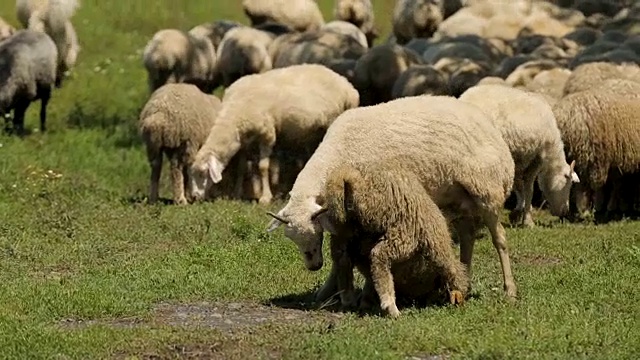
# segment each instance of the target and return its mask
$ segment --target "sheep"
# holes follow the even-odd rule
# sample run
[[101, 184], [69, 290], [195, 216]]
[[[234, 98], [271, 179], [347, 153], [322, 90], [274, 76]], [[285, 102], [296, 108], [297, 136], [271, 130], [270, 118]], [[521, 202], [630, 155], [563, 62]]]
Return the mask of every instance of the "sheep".
[[16, 29], [12, 26], [6, 22], [0, 17], [0, 41], [1, 41], [9, 37], [15, 33]]
[[533, 77], [532, 81], [524, 88], [528, 91], [547, 96], [551, 101], [550, 105], [552, 105], [556, 102], [561, 99], [563, 95], [563, 91], [567, 81], [572, 74], [571, 70], [560, 68], [556, 68], [542, 71]]
[[73, 26], [70, 21], [73, 16], [80, 6], [80, 0], [16, 0], [16, 14], [18, 20], [24, 28], [45, 33], [50, 36], [56, 45], [58, 54], [57, 71], [55, 86], [59, 88], [62, 86], [62, 81], [70, 69], [74, 67], [81, 48], [78, 42], [77, 35]]
[[384, 44], [375, 46], [357, 60], [354, 72], [354, 83], [360, 94], [360, 105], [365, 106], [372, 105], [391, 100], [393, 86], [399, 76], [412, 65], [423, 64], [424, 62], [420, 56], [411, 50], [395, 44]]
[[[322, 267], [323, 227], [318, 219], [313, 220], [314, 214], [322, 208], [321, 197], [329, 171], [343, 164], [377, 161], [412, 171], [419, 176], [421, 183], [452, 224], [454, 234], [461, 247], [460, 259], [466, 266], [467, 272], [471, 277], [471, 262], [476, 232], [481, 221], [488, 228], [501, 262], [505, 293], [512, 299], [517, 292], [511, 269], [504, 229], [499, 220], [499, 214], [513, 185], [514, 163], [507, 145], [496, 128], [478, 107], [451, 97], [427, 95], [401, 98], [381, 104], [348, 110], [338, 117], [329, 128], [320, 144], [296, 179], [285, 206], [276, 213], [267, 212], [272, 219], [266, 231], [273, 231], [284, 224], [284, 234], [295, 243], [308, 270], [317, 271]], [[331, 273], [316, 295], [316, 301], [323, 301], [336, 292], [335, 268]]]
[[374, 22], [375, 18], [374, 15], [373, 6], [370, 0], [336, 0], [334, 6], [333, 14], [335, 19], [345, 21], [353, 24], [359, 28], [364, 34], [366, 38], [367, 47], [372, 47], [375, 40], [379, 35]]
[[[489, 75], [489, 71], [487, 68], [467, 59], [460, 59], [450, 65], [455, 65], [454, 70], [450, 73], [448, 85], [448, 94], [455, 97], [459, 97], [464, 91], [477, 84], [480, 80]], [[433, 66], [437, 69], [443, 69], [440, 63], [444, 60], [450, 60], [446, 58]]]
[[47, 106], [51, 97], [51, 93], [57, 79], [58, 57], [57, 49], [52, 39], [44, 33], [31, 30], [18, 30], [10, 37], [0, 43], [0, 115], [13, 110], [13, 130], [20, 136], [24, 135], [24, 117], [30, 103], [39, 99], [41, 103], [40, 116], [40, 131], [45, 133], [46, 129]]
[[359, 96], [354, 87], [343, 77], [321, 65], [313, 64], [302, 64], [279, 69], [274, 69], [264, 73], [246, 76], [232, 84], [225, 92], [221, 109], [218, 118], [205, 143], [198, 153], [191, 169], [199, 189], [206, 189], [211, 182], [218, 183], [222, 178], [222, 173], [232, 156], [256, 142], [259, 147], [258, 169], [261, 177], [261, 195], [258, 200], [260, 204], [268, 204], [273, 198], [269, 182], [269, 170], [270, 158], [277, 140], [279, 145], [286, 144], [298, 149], [298, 153], [312, 152], [321, 140], [326, 130], [336, 117], [345, 110], [358, 106]]
[[392, 91], [392, 99], [403, 97], [414, 96], [425, 94], [436, 95], [446, 95], [448, 91], [447, 84], [447, 78], [444, 73], [436, 69], [430, 65], [413, 65], [400, 75], [394, 84]]
[[458, 0], [447, 1], [449, 2], [430, 0], [397, 0], [394, 8], [392, 20], [392, 30], [397, 40], [397, 44], [405, 44], [413, 38], [421, 37], [428, 38], [433, 35], [441, 22], [461, 7], [461, 2]]
[[[338, 32], [333, 27], [324, 27], [319, 31], [294, 34], [279, 37], [270, 45], [269, 50], [273, 63], [273, 68], [280, 68], [293, 65], [308, 63], [322, 64], [325, 65], [338, 60], [357, 60], [367, 52], [367, 46], [364, 37], [360, 40], [355, 36]], [[350, 26], [358, 33], [362, 34], [356, 27], [349, 23], [341, 22]]]
[[514, 191], [518, 200], [517, 206], [510, 216], [511, 222], [530, 227], [534, 225], [531, 213], [531, 203], [536, 178], [554, 216], [565, 216], [569, 210], [569, 198], [572, 184], [579, 182], [579, 178], [573, 170], [575, 163], [567, 164], [562, 140], [552, 109], [546, 101], [525, 91], [500, 85], [481, 85], [470, 88], [458, 98], [481, 107], [501, 133], [510, 150], [515, 163]]
[[341, 34], [353, 37], [363, 48], [367, 49], [369, 46], [367, 39], [364, 33], [356, 26], [349, 22], [339, 20], [335, 20], [324, 24], [321, 28], [321, 30], [330, 31], [336, 32]]
[[227, 20], [217, 20], [212, 22], [199, 25], [200, 27], [204, 27], [209, 33], [209, 38], [215, 50], [217, 50], [225, 34], [230, 30], [236, 27], [245, 26], [240, 23], [235, 21]]
[[151, 93], [163, 85], [170, 83], [187, 83], [196, 85], [201, 91], [209, 93], [215, 88], [214, 81], [216, 66], [216, 54], [210, 39], [207, 29], [201, 26], [197, 26], [187, 32], [175, 29], [165, 29], [157, 31], [145, 47], [142, 56], [143, 64], [147, 72], [148, 88]]
[[525, 62], [514, 69], [505, 80], [512, 87], [529, 85], [532, 81], [534, 77], [543, 71], [559, 68], [559, 65], [554, 61], [544, 59], [546, 60], [536, 60]]
[[[217, 113], [221, 106], [220, 100], [213, 95], [205, 94], [192, 84], [180, 83], [170, 83], [162, 86], [153, 92], [141, 111], [138, 122], [139, 132], [145, 144], [148, 159], [151, 169], [150, 186], [148, 203], [153, 204], [158, 201], [159, 183], [162, 167], [163, 155], [167, 156], [171, 165], [171, 175], [174, 203], [180, 205], [188, 204], [185, 194], [185, 184], [192, 184], [187, 173], [188, 166], [193, 163], [195, 155], [204, 142], [215, 121]], [[203, 194], [199, 194], [189, 191], [189, 197], [193, 200], [201, 200]]]
[[216, 88], [219, 86], [228, 87], [243, 76], [262, 73], [273, 69], [272, 60], [269, 54], [268, 49], [274, 38], [274, 36], [266, 32], [249, 27], [236, 27], [229, 30], [224, 36], [216, 53], [217, 61], [214, 83], [213, 87]]
[[362, 297], [361, 306], [366, 307], [373, 288], [378, 293], [382, 310], [395, 319], [400, 313], [396, 305], [396, 295], [414, 300], [430, 295], [438, 277], [442, 278], [443, 288], [447, 290], [452, 303], [462, 303], [470, 283], [463, 265], [455, 256], [447, 221], [438, 207], [425, 190], [418, 176], [401, 168], [390, 167], [385, 162], [356, 166], [343, 164], [328, 173], [323, 194], [323, 207], [314, 215], [331, 234], [331, 256], [335, 267], [338, 287], [343, 306], [349, 307], [355, 305], [353, 286], [353, 267], [356, 266], [365, 277], [365, 293]]
[[243, 10], [250, 20], [253, 27], [268, 21], [279, 23], [287, 26], [295, 31], [300, 32], [318, 30], [324, 23], [324, 18], [317, 4], [314, 0], [243, 0], [242, 3]]
[[[639, 171], [640, 165], [640, 103], [627, 95], [619, 95], [615, 91], [596, 88], [567, 95], [552, 107], [564, 141], [567, 158], [576, 160], [576, 170], [581, 180], [581, 185], [576, 192], [575, 205], [581, 216], [595, 193], [594, 208], [597, 218], [601, 215], [607, 216], [605, 209], [604, 185], [606, 184], [611, 169], [615, 169], [619, 176]], [[614, 196], [609, 200], [615, 200]]]
[[564, 96], [585, 90], [591, 89], [607, 79], [615, 78], [624, 79], [628, 79], [640, 82], [640, 67], [636, 65], [620, 65], [602, 62], [594, 62], [581, 65], [575, 68], [566, 83], [563, 92]]

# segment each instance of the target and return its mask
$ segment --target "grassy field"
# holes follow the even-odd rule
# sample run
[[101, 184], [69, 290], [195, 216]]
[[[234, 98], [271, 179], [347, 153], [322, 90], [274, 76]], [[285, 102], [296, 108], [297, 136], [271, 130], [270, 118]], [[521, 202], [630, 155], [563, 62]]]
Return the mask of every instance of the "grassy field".
[[[72, 77], [51, 101], [50, 132], [19, 139], [0, 136], [0, 358], [30, 359], [113, 358], [337, 359], [554, 358], [631, 359], [640, 354], [640, 222], [621, 222], [600, 226], [562, 224], [541, 213], [539, 226], [531, 230], [507, 229], [520, 300], [512, 304], [503, 299], [498, 257], [487, 237], [476, 245], [474, 264], [474, 296], [462, 307], [407, 308], [398, 320], [336, 312], [329, 308], [308, 310], [308, 295], [326, 277], [328, 266], [315, 274], [305, 270], [293, 244], [278, 231], [269, 235], [264, 231], [268, 220], [260, 206], [223, 201], [186, 207], [144, 205], [149, 169], [134, 126], [147, 94], [140, 50], [156, 30], [168, 27], [186, 28], [221, 17], [245, 22], [237, 0], [158, 0], [151, 3], [115, 0], [82, 0], [83, 6], [74, 19], [83, 49]], [[382, 33], [387, 33], [392, 1], [374, 1]], [[0, 16], [15, 24], [14, 0], [0, 3]], [[26, 126], [36, 128], [38, 104], [33, 104]], [[320, 0], [325, 16], [329, 19], [331, 2]], [[165, 170], [162, 195], [170, 198]]]

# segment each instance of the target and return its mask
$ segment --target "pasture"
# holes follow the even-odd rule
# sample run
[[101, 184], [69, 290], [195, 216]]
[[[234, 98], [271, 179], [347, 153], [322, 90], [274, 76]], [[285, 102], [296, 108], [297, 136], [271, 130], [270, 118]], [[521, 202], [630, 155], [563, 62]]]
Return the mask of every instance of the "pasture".
[[[54, 94], [50, 104], [49, 133], [34, 132], [23, 139], [0, 134], [0, 359], [168, 358], [270, 359], [440, 359], [559, 358], [630, 359], [640, 354], [640, 222], [624, 220], [603, 225], [565, 223], [542, 213], [536, 215], [537, 226], [532, 229], [506, 229], [519, 298], [514, 304], [504, 298], [498, 257], [486, 232], [475, 248], [472, 297], [461, 307], [439, 306], [403, 309], [399, 320], [337, 311], [331, 303], [317, 308], [310, 303], [311, 292], [326, 278], [330, 262], [317, 272], [307, 272], [293, 243], [279, 230], [266, 234], [267, 210], [278, 210], [282, 201], [266, 207], [239, 202], [219, 201], [183, 207], [144, 204], [150, 170], [136, 128], [137, 116], [147, 97], [146, 74], [141, 62], [141, 49], [156, 30], [173, 27], [186, 30], [197, 24], [223, 18], [247, 23], [238, 0], [141, 1], [85, 0], [73, 20], [82, 49], [70, 80]], [[393, 0], [374, 0], [378, 25], [384, 38], [389, 31]], [[17, 26], [13, 0], [0, 3], [0, 16]], [[37, 128], [38, 102], [29, 109], [26, 128]], [[170, 198], [168, 171], [164, 167], [161, 197]], [[332, 1], [319, 0], [326, 20], [331, 18]]]

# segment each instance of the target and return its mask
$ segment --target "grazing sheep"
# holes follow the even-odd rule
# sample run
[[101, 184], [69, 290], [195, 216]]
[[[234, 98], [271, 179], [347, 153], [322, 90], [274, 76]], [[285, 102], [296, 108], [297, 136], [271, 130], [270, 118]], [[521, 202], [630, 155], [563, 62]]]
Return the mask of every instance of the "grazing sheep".
[[335, 19], [345, 21], [353, 24], [359, 28], [365, 35], [367, 43], [367, 47], [372, 47], [375, 40], [379, 35], [374, 23], [374, 15], [373, 6], [370, 0], [336, 0], [335, 3], [333, 12]]
[[321, 30], [327, 31], [331, 31], [339, 33], [345, 35], [353, 37], [362, 47], [366, 49], [369, 47], [365, 34], [357, 27], [351, 23], [345, 21], [337, 20], [329, 22], [322, 26]]
[[317, 30], [325, 23], [321, 12], [317, 4], [314, 0], [242, 0], [242, 6], [244, 11], [251, 21], [252, 27], [269, 21], [282, 24], [296, 31], [302, 32], [307, 31]]
[[[185, 193], [185, 184], [192, 185], [187, 172], [189, 166], [194, 162], [196, 153], [204, 143], [214, 123], [221, 104], [220, 100], [213, 95], [203, 93], [193, 84], [167, 84], [154, 91], [142, 110], [139, 119], [139, 130], [145, 144], [147, 155], [151, 168], [149, 198], [148, 202], [153, 205], [158, 199], [159, 183], [162, 167], [163, 155], [167, 156], [170, 162], [174, 204], [182, 205], [187, 204], [187, 197]], [[204, 194], [199, 193], [192, 188], [189, 192], [188, 197], [194, 200], [201, 200]]]
[[531, 213], [531, 205], [536, 177], [553, 216], [565, 216], [569, 210], [569, 200], [572, 183], [579, 182], [579, 178], [573, 170], [575, 163], [567, 164], [563, 144], [552, 109], [546, 101], [524, 91], [500, 85], [479, 85], [471, 88], [460, 96], [460, 100], [474, 104], [481, 107], [501, 133], [511, 152], [515, 165], [514, 191], [518, 200], [517, 205], [510, 215], [511, 222], [529, 227], [534, 225]]
[[80, 6], [79, 0], [16, 0], [16, 12], [17, 18], [23, 27], [31, 30], [43, 32], [50, 36], [56, 46], [58, 55], [57, 66], [56, 87], [61, 87], [63, 79], [68, 71], [74, 66], [81, 48], [78, 42], [77, 35], [73, 26], [70, 20]]
[[269, 182], [269, 165], [274, 145], [288, 144], [304, 154], [313, 152], [322, 139], [326, 130], [336, 117], [346, 110], [358, 106], [358, 93], [346, 79], [322, 65], [304, 64], [269, 71], [244, 77], [234, 83], [225, 91], [222, 108], [205, 144], [198, 153], [194, 164], [191, 169], [195, 177], [198, 189], [205, 189], [211, 181], [217, 184], [222, 178], [222, 172], [232, 157], [242, 150], [246, 150], [252, 144], [257, 143], [259, 147], [258, 169], [261, 177], [262, 194], [259, 198], [259, 203], [264, 204], [269, 203], [273, 197]]
[[525, 88], [528, 91], [548, 97], [551, 101], [550, 105], [552, 105], [556, 102], [561, 99], [563, 95], [563, 91], [567, 81], [572, 74], [571, 70], [560, 68], [556, 68], [542, 71], [533, 77], [533, 78]]
[[[282, 36], [273, 41], [269, 49], [273, 63], [273, 68], [280, 68], [299, 64], [312, 63], [325, 65], [338, 60], [357, 60], [367, 52], [367, 47], [365, 39], [358, 40], [357, 36], [353, 36], [336, 31], [330, 27], [328, 28], [323, 27], [320, 31], [292, 34], [286, 36]], [[351, 24], [342, 22], [350, 26], [361, 35], [363, 34], [356, 27]]]
[[[421, 183], [452, 224], [454, 234], [461, 247], [460, 259], [466, 265], [469, 276], [476, 232], [482, 223], [488, 228], [501, 262], [505, 293], [514, 298], [517, 292], [511, 269], [504, 229], [499, 220], [499, 214], [513, 185], [514, 165], [509, 149], [498, 131], [479, 107], [447, 96], [418, 96], [397, 99], [386, 103], [348, 110], [338, 117], [329, 128], [319, 146], [298, 175], [287, 203], [277, 214], [268, 213], [273, 218], [267, 227], [270, 232], [284, 224], [284, 234], [296, 244], [307, 268], [313, 271], [319, 270], [323, 264], [322, 248], [323, 238], [323, 226], [311, 217], [323, 206], [319, 202], [329, 172], [340, 165], [375, 161], [406, 169], [418, 175]], [[335, 268], [328, 278], [316, 295], [316, 300], [323, 301], [336, 292]]]
[[412, 65], [424, 64], [424, 61], [420, 56], [411, 50], [399, 45], [391, 44], [376, 45], [358, 59], [356, 65], [354, 72], [354, 83], [356, 88], [360, 94], [360, 105], [363, 106], [373, 105], [391, 100], [393, 86], [400, 75]]
[[[464, 266], [456, 257], [446, 219], [423, 187], [418, 175], [400, 169], [377, 163], [362, 166], [342, 165], [328, 173], [322, 198], [325, 205], [314, 216], [331, 234], [331, 255], [335, 268], [338, 287], [343, 306], [355, 306], [353, 283], [353, 267], [357, 267], [366, 279], [365, 289], [375, 289], [379, 297], [382, 310], [392, 317], [398, 317], [400, 313], [396, 305], [396, 295], [414, 300], [428, 296], [436, 286], [435, 277], [442, 277], [442, 288], [448, 292], [451, 303], [463, 303], [469, 282]], [[376, 294], [363, 294], [363, 299]]]
[[355, 68], [357, 61], [352, 59], [334, 59], [322, 65], [324, 65], [333, 71], [346, 78], [350, 83], [354, 84]]
[[404, 72], [400, 76], [396, 81], [392, 89], [392, 98], [395, 99], [397, 98], [421, 95], [447, 95], [448, 91], [446, 74], [436, 69], [431, 65], [424, 65], [414, 65], [410, 67]]
[[[637, 172], [640, 167], [640, 105], [636, 99], [597, 87], [596, 88], [567, 95], [552, 107], [564, 142], [567, 158], [576, 161], [576, 170], [581, 180], [581, 185], [576, 192], [576, 206], [579, 213], [584, 213], [595, 194], [593, 201], [596, 216], [607, 215], [605, 209], [607, 200], [603, 188], [607, 182], [611, 169], [615, 169], [620, 176]], [[614, 196], [608, 200], [615, 200]]]
[[[469, 88], [474, 86], [482, 79], [488, 76], [490, 73], [488, 69], [468, 59], [456, 59], [461, 61], [457, 62], [454, 70], [450, 73], [448, 85], [448, 92], [450, 96], [458, 97]], [[433, 66], [437, 69], [441, 69], [440, 62]], [[444, 60], [449, 60], [446, 57]]]
[[523, 63], [514, 69], [505, 80], [511, 87], [522, 86], [528, 86], [536, 75], [543, 71], [559, 68], [559, 65], [554, 61], [544, 59], [546, 60], [534, 60]]
[[214, 89], [219, 86], [228, 87], [237, 80], [248, 75], [262, 73], [272, 69], [272, 60], [269, 54], [268, 49], [274, 38], [274, 36], [266, 32], [249, 27], [236, 27], [229, 30], [225, 35], [217, 50], [217, 64], [214, 82]]
[[605, 80], [614, 78], [623, 79], [627, 79], [640, 82], [640, 67], [637, 65], [621, 65], [603, 62], [594, 62], [581, 65], [575, 68], [567, 81], [563, 92], [565, 96], [574, 93], [591, 89], [598, 86]]
[[1, 41], [9, 37], [15, 33], [16, 29], [12, 26], [6, 22], [0, 17], [0, 41]]
[[143, 51], [143, 63], [147, 73], [148, 86], [150, 94], [163, 85], [170, 83], [187, 83], [195, 85], [202, 91], [208, 93], [214, 90], [214, 78], [216, 67], [216, 54], [210, 39], [207, 29], [201, 26], [196, 26], [187, 33], [176, 29], [164, 29], [156, 32]]
[[12, 36], [0, 43], [0, 116], [13, 110], [13, 130], [20, 135], [24, 135], [24, 115], [30, 104], [39, 99], [41, 103], [40, 116], [40, 132], [46, 132], [47, 107], [56, 79], [58, 53], [55, 44], [49, 36], [43, 33], [30, 30], [19, 30]]
[[198, 26], [203, 27], [207, 30], [209, 34], [209, 38], [215, 50], [217, 50], [225, 34], [230, 30], [236, 27], [245, 26], [240, 23], [235, 21], [227, 20], [217, 20], [210, 23], [206, 23]]
[[[453, 0], [448, 2], [435, 0], [397, 0], [394, 9], [392, 23], [392, 29], [398, 44], [404, 44], [408, 42], [413, 38], [429, 38], [435, 33], [442, 21], [462, 6], [459, 0]], [[446, 13], [447, 9], [450, 13]], [[445, 9], [446, 5], [449, 8]]]

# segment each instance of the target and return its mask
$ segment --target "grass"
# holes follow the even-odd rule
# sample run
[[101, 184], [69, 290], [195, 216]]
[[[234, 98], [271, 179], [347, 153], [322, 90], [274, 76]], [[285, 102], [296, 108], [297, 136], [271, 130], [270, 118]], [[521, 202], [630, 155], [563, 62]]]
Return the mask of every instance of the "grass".
[[[263, 232], [268, 220], [258, 205], [223, 201], [187, 207], [141, 205], [146, 193], [149, 169], [135, 127], [137, 115], [146, 98], [146, 84], [139, 51], [156, 30], [168, 27], [187, 29], [196, 24], [218, 18], [236, 19], [246, 23], [237, 0], [154, 1], [153, 5], [135, 1], [121, 8], [122, 0], [86, 0], [74, 19], [83, 49], [72, 77], [54, 96], [50, 108], [50, 132], [21, 139], [0, 136], [0, 359], [72, 358], [165, 358], [188, 357], [244, 359], [249, 358], [379, 359], [424, 358], [562, 358], [629, 359], [640, 353], [640, 294], [637, 289], [640, 272], [640, 223], [624, 221], [601, 226], [560, 224], [540, 213], [542, 225], [530, 230], [508, 229], [508, 238], [520, 298], [514, 305], [503, 299], [498, 258], [488, 238], [477, 243], [474, 264], [474, 297], [461, 307], [402, 308], [402, 317], [395, 321], [373, 316], [334, 313], [330, 310], [313, 310], [307, 313], [291, 310], [327, 276], [327, 266], [317, 274], [305, 271], [293, 244], [280, 231], [270, 234]], [[256, 321], [264, 317], [281, 319], [244, 327], [233, 327], [222, 319], [249, 324], [232, 311], [265, 303], [277, 305], [253, 310]], [[383, 33], [388, 32], [391, 1], [374, 1]], [[159, 304], [195, 304], [208, 302], [184, 315], [159, 310]], [[15, 25], [13, 1], [0, 3], [0, 15]], [[37, 103], [28, 112], [27, 126], [37, 127]], [[330, 1], [320, 1], [326, 18], [330, 18]], [[165, 171], [163, 195], [170, 195]], [[228, 306], [224, 312], [215, 306]]]

